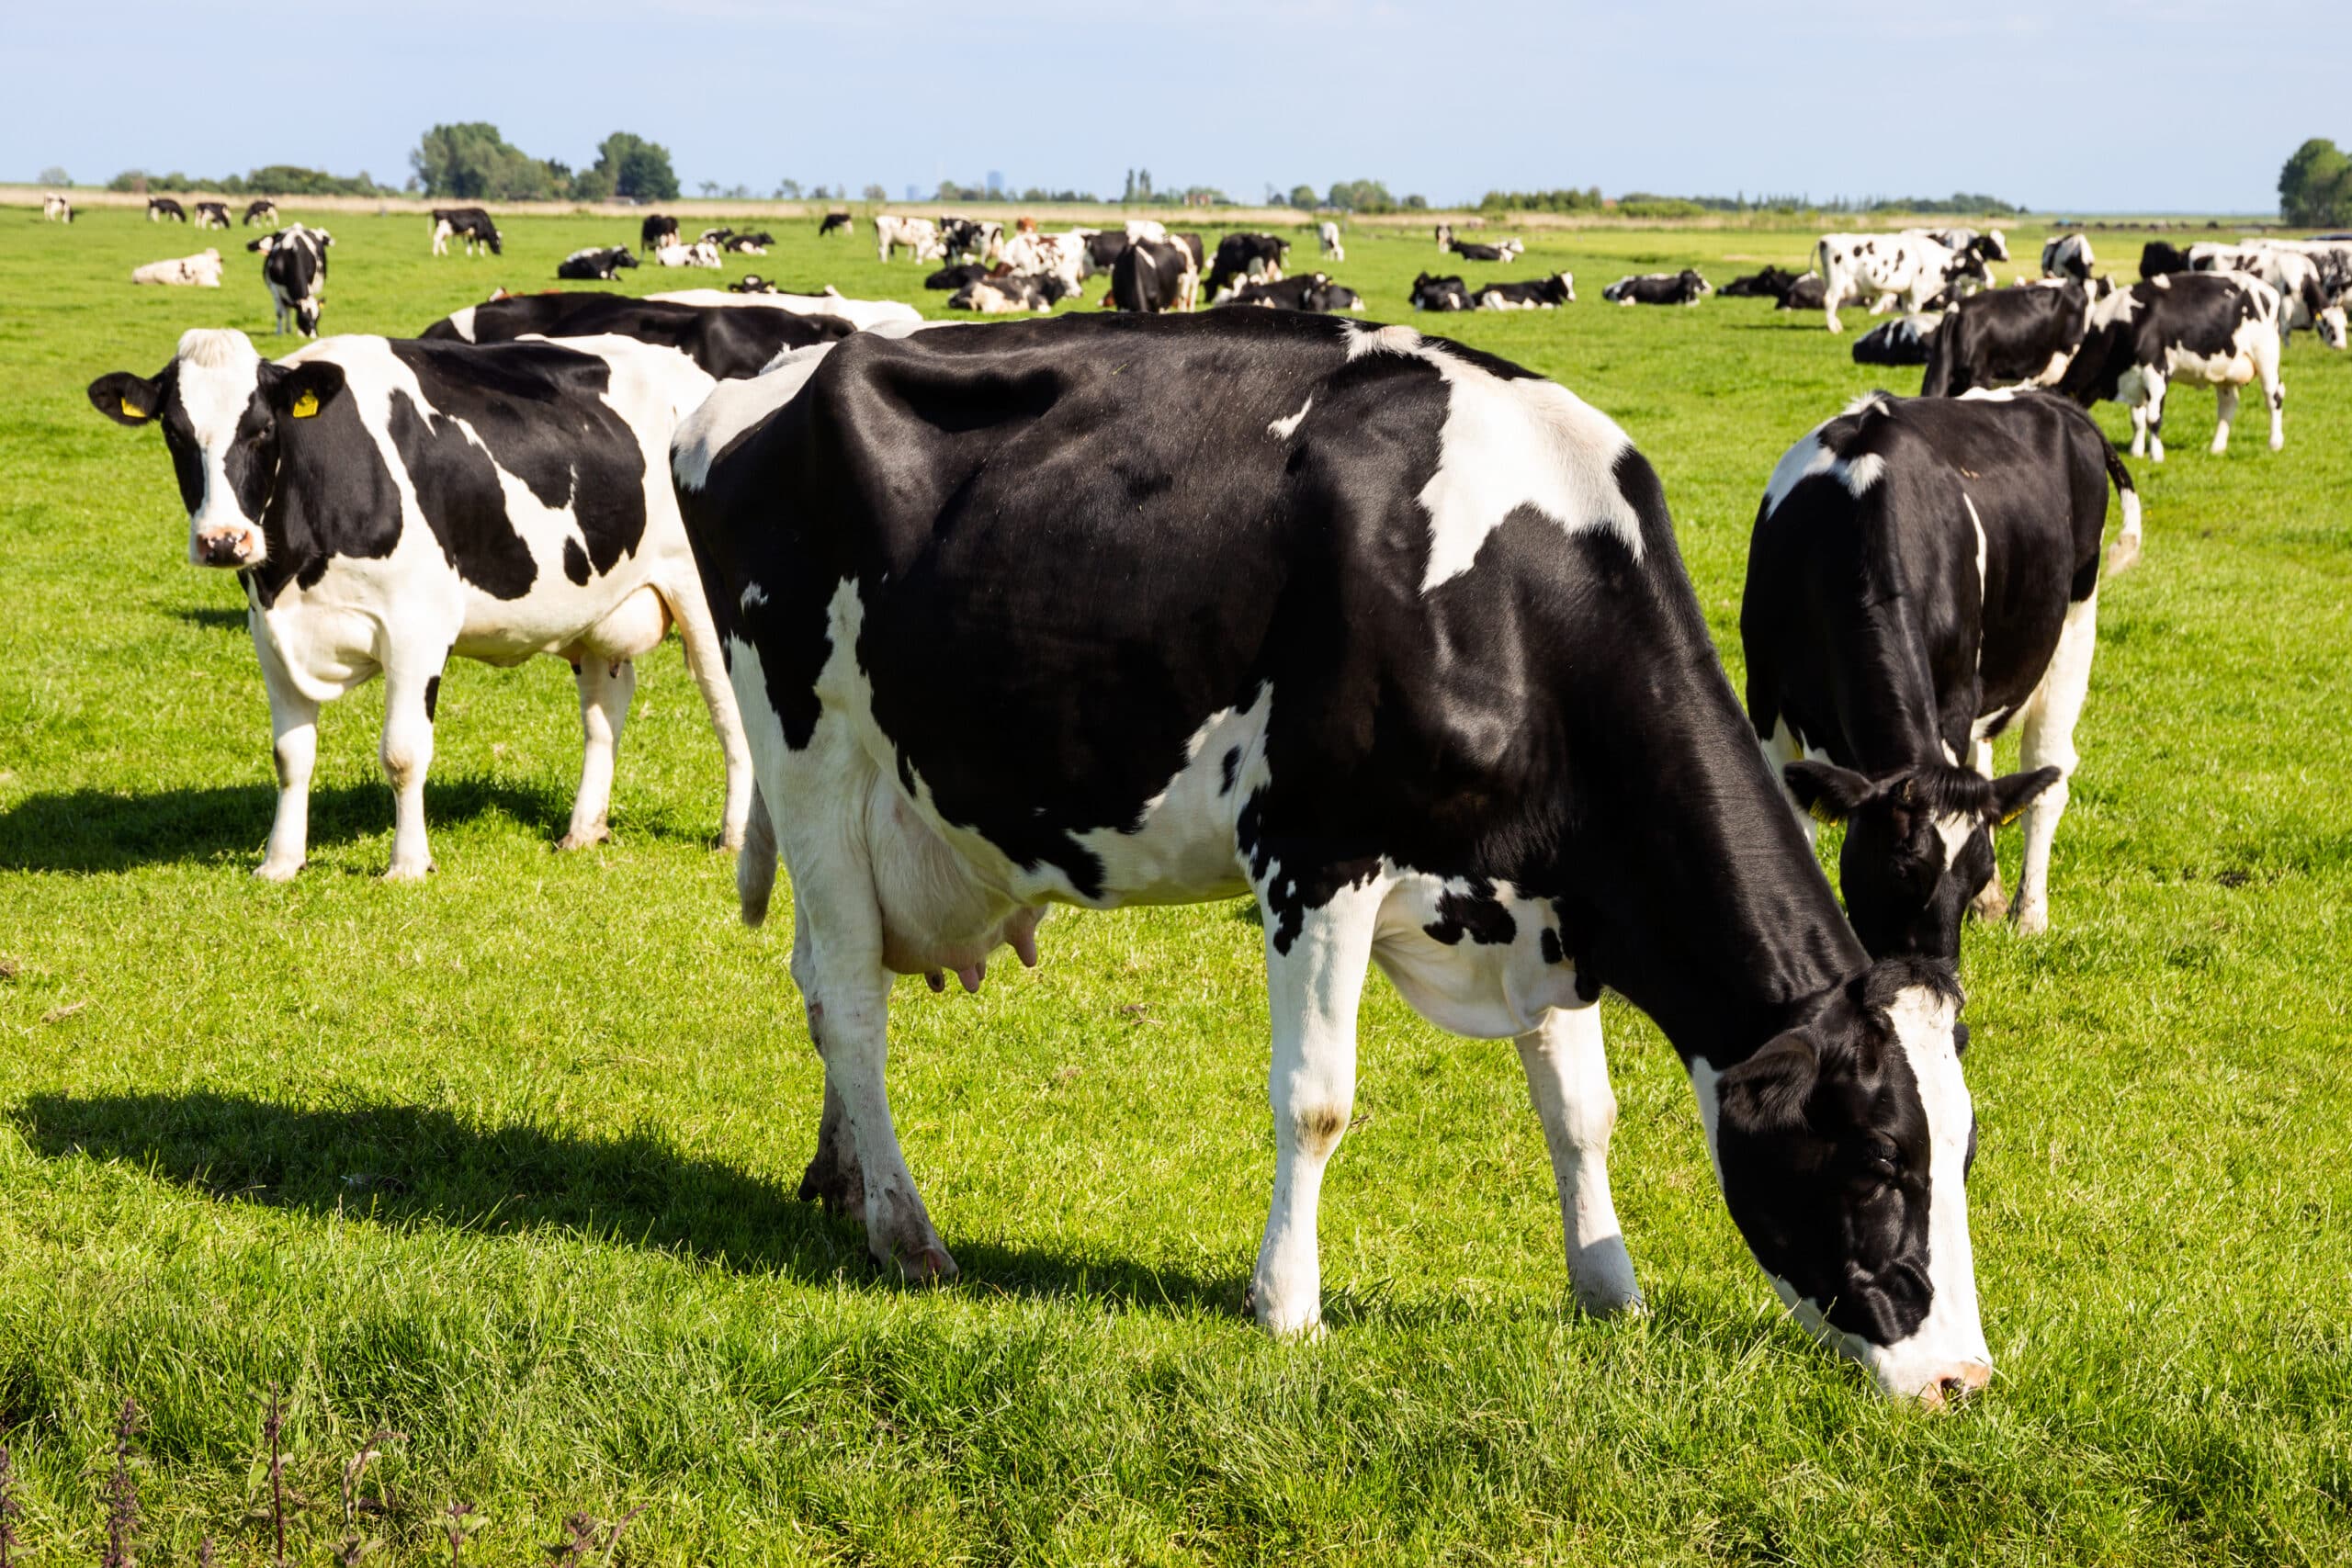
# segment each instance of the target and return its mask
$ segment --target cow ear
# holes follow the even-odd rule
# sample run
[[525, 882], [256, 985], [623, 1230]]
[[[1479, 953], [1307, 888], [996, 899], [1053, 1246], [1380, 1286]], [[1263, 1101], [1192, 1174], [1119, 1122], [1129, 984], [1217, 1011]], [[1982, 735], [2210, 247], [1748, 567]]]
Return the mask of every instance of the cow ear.
[[1992, 782], [1985, 814], [1988, 822], [2003, 826], [2014, 821], [2030, 801], [2062, 780], [2061, 772], [2053, 767], [2044, 767], [2033, 771], [2010, 774]]
[[1818, 1081], [1821, 1065], [1815, 1043], [1802, 1032], [1782, 1033], [1722, 1076], [1716, 1086], [1719, 1119], [1723, 1124], [1751, 1134], [1794, 1130], [1805, 1125], [1805, 1109]]
[[342, 367], [330, 362], [322, 361], [271, 367], [278, 373], [264, 378], [270, 402], [278, 414], [298, 420], [314, 417], [344, 391], [347, 381]]
[[161, 378], [143, 378], [126, 371], [105, 375], [90, 383], [86, 392], [95, 409], [121, 424], [135, 427], [150, 423], [161, 409], [164, 395]]
[[1831, 824], [1845, 820], [1877, 793], [1877, 786], [1863, 774], [1824, 761], [1809, 759], [1788, 763], [1781, 773], [1787, 787], [1803, 808], [1819, 821]]

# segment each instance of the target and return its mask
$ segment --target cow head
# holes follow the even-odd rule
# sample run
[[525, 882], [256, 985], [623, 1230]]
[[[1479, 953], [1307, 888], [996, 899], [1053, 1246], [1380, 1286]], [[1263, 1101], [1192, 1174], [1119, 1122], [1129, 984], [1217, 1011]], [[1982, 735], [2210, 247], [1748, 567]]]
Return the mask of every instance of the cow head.
[[1801, 1019], [1744, 1060], [1721, 1071], [1695, 1057], [1690, 1069], [1726, 1205], [1751, 1250], [1798, 1321], [1828, 1345], [1865, 1364], [1888, 1393], [1934, 1402], [1980, 1388], [1990, 1379], [1990, 1359], [1979, 1316], [1964, 1189], [1975, 1147], [1974, 1113], [1960, 1064], [1967, 1035], [1957, 1018], [1962, 997], [1948, 965], [1928, 960], [1886, 960], [1814, 1001]]
[[1915, 954], [1957, 960], [1962, 913], [1995, 873], [1991, 829], [2012, 819], [2036, 796], [2061, 779], [2059, 770], [2047, 767], [1990, 780], [1968, 768], [1940, 764], [1909, 768], [1878, 780], [1826, 762], [1809, 760], [1788, 764], [1783, 776], [1797, 802], [1820, 820], [1848, 824], [1840, 858], [1840, 884], [1856, 933], [1873, 957]]
[[634, 269], [639, 267], [640, 264], [637, 257], [625, 246], [614, 248], [609, 257], [609, 265], [616, 269]]
[[190, 522], [189, 559], [198, 565], [241, 569], [257, 566], [268, 558], [263, 521], [280, 472], [282, 444], [291, 423], [315, 417], [336, 400], [346, 385], [343, 369], [329, 362], [279, 365], [263, 360], [243, 333], [196, 328], [184, 334], [174, 360], [152, 378], [117, 371], [91, 382], [87, 394], [96, 410], [127, 427], [160, 423]]

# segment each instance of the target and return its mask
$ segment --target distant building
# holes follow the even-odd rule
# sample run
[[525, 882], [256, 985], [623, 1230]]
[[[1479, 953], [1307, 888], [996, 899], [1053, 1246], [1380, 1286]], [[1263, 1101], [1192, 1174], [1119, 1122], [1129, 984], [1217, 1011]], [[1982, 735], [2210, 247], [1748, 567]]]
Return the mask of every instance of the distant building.
[[922, 200], [922, 195], [920, 187], [912, 183], [909, 183], [905, 187], [906, 199], [910, 202]]

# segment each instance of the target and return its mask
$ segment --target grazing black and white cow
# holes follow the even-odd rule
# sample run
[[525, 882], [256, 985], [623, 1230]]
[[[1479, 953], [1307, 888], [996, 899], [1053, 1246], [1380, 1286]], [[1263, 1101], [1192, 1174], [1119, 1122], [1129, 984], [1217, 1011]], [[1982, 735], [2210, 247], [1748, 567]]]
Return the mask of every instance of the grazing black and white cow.
[[739, 844], [752, 794], [741, 728], [664, 465], [673, 425], [714, 384], [681, 355], [614, 338], [492, 345], [339, 336], [269, 364], [242, 333], [195, 329], [158, 375], [108, 374], [89, 386], [93, 405], [124, 425], [160, 423], [189, 519], [189, 558], [240, 572], [271, 711], [279, 791], [276, 819], [257, 875], [285, 881], [306, 863], [308, 796], [320, 706], [380, 672], [386, 683], [381, 761], [398, 798], [389, 878], [421, 879], [432, 867], [423, 805], [440, 681], [453, 654], [510, 666], [542, 652], [570, 660], [577, 676], [586, 744], [580, 787], [563, 849], [605, 839], [616, 746], [635, 682], [634, 665], [675, 623], [727, 753], [726, 841]]
[[1119, 255], [1133, 243], [1123, 231], [1101, 231], [1086, 234], [1084, 242], [1087, 254], [1086, 266], [1088, 275], [1111, 272]]
[[1825, 282], [1825, 320], [1831, 332], [1842, 331], [1837, 308], [1849, 299], [1872, 299], [1874, 314], [1898, 302], [1906, 313], [1919, 313], [1938, 293], [1972, 285], [1989, 285], [1990, 276], [1981, 239], [1977, 248], [1954, 249], [1921, 233], [1862, 235], [1829, 233], [1816, 243], [1815, 265]]
[[978, 280], [989, 276], [992, 268], [980, 263], [965, 263], [945, 266], [926, 276], [923, 287], [927, 289], [951, 291], [960, 289]]
[[1785, 299], [1792, 288], [1804, 276], [1769, 265], [1758, 272], [1736, 278], [1717, 291], [1725, 298], [1770, 298], [1777, 301]]
[[1983, 260], [2006, 262], [2011, 259], [2005, 233], [1998, 230], [1980, 231], [1971, 228], [1956, 228], [1907, 230], [1902, 232], [1929, 239], [1954, 252], [1974, 251]]
[[1609, 1194], [1605, 1156], [1615, 1114], [1595, 1002], [1609, 987], [1652, 1015], [1685, 1062], [1731, 1216], [1796, 1317], [1901, 1396], [1937, 1400], [1986, 1382], [1964, 1193], [1973, 1118], [1958, 1054], [1958, 986], [1940, 961], [1870, 959], [1839, 911], [1714, 656], [1656, 474], [1615, 424], [1561, 388], [1497, 358], [1413, 333], [1290, 311], [1234, 310], [1169, 321], [1091, 316], [852, 338], [720, 389], [682, 426], [673, 457], [683, 508], [744, 710], [760, 789], [737, 878], [744, 918], [764, 918], [780, 852], [792, 878], [796, 978], [827, 1077], [818, 1149], [800, 1190], [862, 1214], [872, 1257], [917, 1279], [955, 1274], [893, 1132], [883, 1069], [894, 977], [952, 973], [976, 989], [1000, 944], [1034, 963], [1045, 910], [1255, 897], [1262, 919], [1272, 1039], [1273, 1197], [1248, 1300], [1273, 1334], [1313, 1334], [1320, 1324], [1317, 1192], [1352, 1115], [1359, 992], [1374, 962], [1424, 1016], [1458, 1034], [1514, 1041], [1551, 1150], [1574, 1293], [1598, 1313], [1641, 1301]]
[[645, 216], [640, 224], [640, 250], [650, 253], [663, 245], [678, 243], [680, 231], [678, 220], [674, 216], [654, 213]]
[[150, 221], [174, 220], [185, 223], [188, 220], [187, 211], [177, 200], [164, 197], [151, 197], [147, 205], [147, 215]]
[[2143, 282], [2159, 276], [2190, 270], [2189, 259], [2186, 252], [2164, 241], [2149, 241], [2143, 246], [2140, 265], [2140, 275]]
[[1345, 262], [1345, 253], [1339, 225], [1334, 221], [1326, 220], [1318, 223], [1317, 231], [1320, 255], [1335, 262]]
[[2089, 282], [2096, 259], [2088, 236], [2079, 232], [2070, 232], [2052, 237], [2043, 246], [2041, 257], [2041, 274], [2046, 277], [2064, 277], [2086, 284]]
[[724, 379], [754, 376], [780, 352], [836, 340], [855, 329], [838, 317], [797, 314], [779, 310], [748, 310], [673, 303], [596, 291], [554, 291], [542, 294], [498, 297], [481, 305], [465, 308], [424, 329], [421, 339], [496, 344], [533, 334], [565, 339], [615, 335], [676, 350], [713, 378]]
[[945, 261], [946, 251], [937, 225], [928, 219], [883, 214], [876, 217], [873, 223], [877, 243], [878, 259], [886, 263], [891, 260], [895, 249], [906, 249], [915, 262]]
[[1497, 243], [1489, 243], [1456, 241], [1451, 243], [1452, 252], [1463, 260], [1485, 263], [1499, 263], [1513, 259], [1523, 252], [1523, 244], [1516, 239], [1506, 239]]
[[246, 244], [246, 249], [263, 256], [263, 276], [275, 309], [277, 334], [284, 335], [290, 322], [305, 336], [317, 337], [328, 266], [327, 250], [334, 243], [332, 235], [323, 229], [311, 230], [299, 221], [285, 229], [263, 234]]
[[2071, 278], [1983, 292], [1956, 302], [1933, 337], [1922, 386], [1923, 397], [1955, 397], [1971, 390], [2021, 386], [2055, 387], [2060, 382], [2089, 327], [2093, 298], [2084, 285]]
[[1408, 299], [1411, 308], [1417, 310], [1462, 311], [1473, 309], [1474, 305], [1466, 285], [1459, 276], [1439, 276], [1420, 273], [1416, 276]]
[[193, 203], [193, 225], [198, 228], [230, 230], [233, 225], [225, 202], [199, 200]]
[[60, 194], [52, 192], [43, 194], [42, 219], [46, 221], [55, 221], [70, 224], [74, 221], [74, 212], [70, 199]]
[[1078, 288], [1057, 275], [1008, 272], [984, 276], [959, 288], [947, 301], [949, 308], [988, 314], [1005, 314], [1049, 311], [1058, 300], [1077, 296]]
[[503, 255], [503, 238], [487, 210], [478, 206], [431, 210], [431, 254], [437, 255], [448, 254], [448, 243], [453, 238], [461, 239], [469, 256], [485, 252]]
[[1494, 282], [1479, 285], [1473, 297], [1476, 308], [1485, 310], [1519, 310], [1549, 309], [1575, 300], [1573, 274], [1563, 272], [1550, 276], [1514, 283]]
[[820, 221], [819, 234], [820, 239], [838, 233], [854, 236], [854, 230], [853, 215], [845, 211], [832, 211], [824, 215]]
[[1931, 346], [1947, 317], [1939, 313], [1929, 312], [1895, 318], [1881, 324], [1860, 336], [1851, 346], [1850, 356], [1856, 365], [1892, 366], [1923, 366], [1929, 362]]
[[[2050, 852], [2078, 758], [2072, 737], [2089, 686], [2109, 480], [2120, 491], [2122, 518], [2112, 570], [2138, 553], [2142, 515], [2131, 477], [2097, 425], [2080, 409], [2044, 392], [1908, 400], [1871, 393], [1797, 442], [1776, 467], [1757, 517], [1740, 617], [1750, 718], [1801, 813], [1848, 824], [1839, 866], [1849, 915], [1865, 947], [1881, 958], [1907, 953], [1957, 959], [1964, 908], [1996, 919], [2005, 912], [1991, 830], [2024, 812], [2026, 841], [2015, 914], [2021, 931], [2047, 930]], [[2021, 726], [2024, 771], [1993, 778], [1993, 739], [2014, 721]]]
[[2235, 272], [2261, 279], [2279, 294], [2282, 309], [2280, 323], [2282, 344], [2291, 342], [2292, 332], [2299, 327], [2312, 328], [2325, 345], [2342, 351], [2347, 344], [2347, 319], [2344, 302], [2332, 297], [2324, 286], [2319, 261], [2296, 248], [2256, 243], [2238, 245], [2202, 243], [2190, 246], [2187, 254], [2191, 270], [2199, 272]]
[[2244, 386], [2259, 380], [2270, 417], [2270, 448], [2283, 447], [2283, 387], [2280, 376], [2282, 305], [2277, 291], [2259, 279], [2238, 273], [2163, 274], [2093, 303], [2089, 328], [2057, 389], [2086, 407], [2100, 400], [2121, 402], [2131, 410], [2134, 431], [2131, 455], [2163, 461], [2162, 423], [2165, 395], [2175, 381], [2216, 387], [2218, 421], [2211, 452], [2224, 453]]
[[1288, 240], [1266, 233], [1237, 232], [1221, 237], [1209, 268], [1204, 288], [1213, 299], [1238, 281], [1277, 282], [1282, 279], [1289, 248]]
[[1646, 305], [1694, 305], [1713, 290], [1696, 269], [1686, 269], [1677, 274], [1657, 273], [1626, 276], [1605, 288], [1602, 299], [1623, 306]]
[[1112, 284], [1105, 304], [1119, 311], [1152, 314], [1171, 310], [1191, 311], [1196, 308], [1199, 282], [1197, 261], [1190, 248], [1172, 241], [1139, 239], [1124, 249], [1112, 267]]
[[1241, 282], [1213, 301], [1217, 306], [1253, 307], [1329, 313], [1336, 311], [1362, 310], [1362, 299], [1351, 290], [1332, 282], [1327, 275], [1319, 272], [1294, 276], [1271, 283]]
[[275, 202], [263, 197], [250, 202], [243, 216], [243, 225], [277, 228], [280, 221], [280, 216]]
[[560, 280], [612, 280], [618, 270], [638, 268], [640, 264], [626, 246], [587, 248], [571, 253], [559, 264], [555, 274]]

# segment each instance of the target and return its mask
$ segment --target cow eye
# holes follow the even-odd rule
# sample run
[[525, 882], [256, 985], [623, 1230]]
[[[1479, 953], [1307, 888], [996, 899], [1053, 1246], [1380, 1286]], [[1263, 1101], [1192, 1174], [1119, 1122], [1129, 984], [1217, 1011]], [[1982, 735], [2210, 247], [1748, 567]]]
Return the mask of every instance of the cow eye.
[[1863, 1148], [1862, 1168], [1869, 1174], [1891, 1180], [1900, 1173], [1900, 1149], [1889, 1139], [1874, 1138]]

